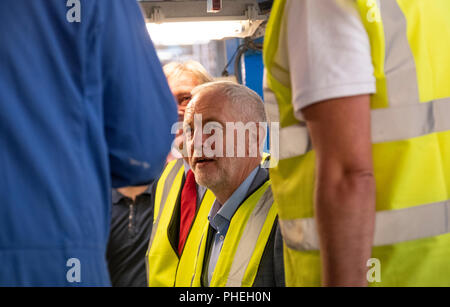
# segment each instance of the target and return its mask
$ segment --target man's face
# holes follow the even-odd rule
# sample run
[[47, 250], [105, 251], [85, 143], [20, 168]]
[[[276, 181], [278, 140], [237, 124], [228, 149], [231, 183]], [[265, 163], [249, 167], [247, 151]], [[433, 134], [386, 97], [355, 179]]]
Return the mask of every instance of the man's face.
[[180, 75], [168, 78], [168, 83], [172, 93], [177, 101], [178, 113], [178, 121], [183, 122], [186, 107], [191, 99], [191, 92], [193, 88], [200, 84], [197, 79], [193, 74], [188, 72], [185, 72]]
[[[234, 142], [229, 145], [233, 147], [234, 153], [232, 157], [227, 157], [227, 138], [226, 123], [233, 123], [239, 120], [239, 113], [232, 109], [232, 104], [225, 101], [226, 97], [215, 95], [212, 93], [198, 94], [191, 102], [186, 110], [184, 124], [185, 129], [187, 146], [190, 151], [190, 155], [187, 159], [191, 168], [195, 175], [196, 181], [201, 185], [210, 188], [213, 192], [218, 189], [238, 185], [245, 179], [249, 172], [249, 168], [254, 169], [254, 162], [249, 164], [249, 158], [242, 157], [236, 157], [237, 148], [236, 135], [234, 137]], [[212, 156], [204, 151], [205, 148], [211, 148], [215, 153], [220, 152], [221, 154]], [[194, 124], [201, 114], [201, 128], [199, 122]], [[205, 131], [205, 127], [212, 127], [211, 132]], [[222, 140], [211, 144], [211, 139]], [[257, 158], [250, 158], [256, 161], [256, 165], [259, 163]], [[223, 134], [219, 139], [216, 134]]]
[[[200, 84], [197, 79], [192, 73], [188, 72], [184, 72], [179, 75], [170, 77], [167, 80], [172, 93], [175, 98], [177, 102], [178, 118], [178, 122], [183, 122], [186, 107], [190, 101], [191, 97], [191, 92], [193, 88]], [[183, 152], [183, 129], [176, 130], [174, 145], [179, 152]], [[168, 158], [169, 162], [173, 157], [171, 153]]]

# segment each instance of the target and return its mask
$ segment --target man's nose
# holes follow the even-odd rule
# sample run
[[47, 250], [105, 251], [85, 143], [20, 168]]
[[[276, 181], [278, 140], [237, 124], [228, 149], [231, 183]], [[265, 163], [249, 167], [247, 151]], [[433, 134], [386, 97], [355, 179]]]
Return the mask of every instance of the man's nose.
[[202, 152], [203, 144], [207, 138], [207, 135], [204, 134], [201, 130], [202, 129], [195, 129], [193, 133], [193, 135], [189, 140], [189, 150], [192, 157], [198, 157], [202, 156]]

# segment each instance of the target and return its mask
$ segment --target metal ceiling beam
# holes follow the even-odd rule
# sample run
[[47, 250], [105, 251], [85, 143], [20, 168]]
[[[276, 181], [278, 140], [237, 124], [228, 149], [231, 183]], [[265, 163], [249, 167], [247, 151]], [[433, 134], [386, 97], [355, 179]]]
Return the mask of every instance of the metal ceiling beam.
[[260, 13], [257, 0], [223, 0], [222, 4], [222, 8], [219, 12], [211, 13], [207, 12], [207, 0], [183, 0], [181, 1], [141, 1], [140, 4], [143, 10], [147, 22], [159, 23], [164, 22], [191, 21], [232, 20], [267, 20], [268, 16]]

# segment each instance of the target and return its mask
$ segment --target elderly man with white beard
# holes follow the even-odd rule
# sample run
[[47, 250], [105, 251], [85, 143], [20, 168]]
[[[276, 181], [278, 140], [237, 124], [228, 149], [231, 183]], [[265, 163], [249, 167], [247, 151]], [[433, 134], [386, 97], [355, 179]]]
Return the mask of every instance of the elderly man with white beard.
[[276, 207], [273, 201], [270, 181], [267, 169], [261, 167], [261, 146], [265, 136], [265, 130], [261, 128], [265, 122], [264, 104], [256, 93], [244, 86], [224, 81], [218, 81], [197, 86], [192, 92], [192, 99], [186, 110], [184, 122], [186, 141], [189, 155], [187, 159], [197, 182], [212, 191], [216, 198], [203, 229], [201, 239], [197, 242], [198, 252], [192, 256], [193, 270], [183, 267], [181, 273], [190, 284], [181, 284], [185, 286], [244, 286], [265, 287], [284, 286], [284, 273], [281, 234], [278, 227]]

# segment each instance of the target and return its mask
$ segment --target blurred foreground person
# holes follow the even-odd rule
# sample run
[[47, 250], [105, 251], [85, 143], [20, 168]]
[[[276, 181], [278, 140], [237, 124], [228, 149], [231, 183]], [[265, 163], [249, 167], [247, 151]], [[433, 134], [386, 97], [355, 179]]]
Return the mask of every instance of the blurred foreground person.
[[0, 286], [106, 286], [110, 284], [105, 256], [110, 218], [110, 187], [144, 185], [160, 174], [171, 143], [170, 128], [176, 119], [175, 106], [153, 46], [149, 38], [141, 12], [136, 1], [73, 1], [73, 7], [66, 7], [66, 1], [44, 0], [27, 1], [5, 0], [0, 2], [0, 27], [7, 30], [0, 33], [0, 192], [2, 199], [0, 206]]
[[272, 162], [279, 162], [270, 171], [275, 200], [279, 207], [280, 223], [285, 244], [286, 284], [292, 286], [450, 286], [450, 65], [450, 0], [423, 1], [415, 0], [301, 0], [275, 1], [266, 31], [264, 59], [266, 69], [265, 88], [266, 109], [270, 121], [279, 123], [279, 154], [271, 154]]

